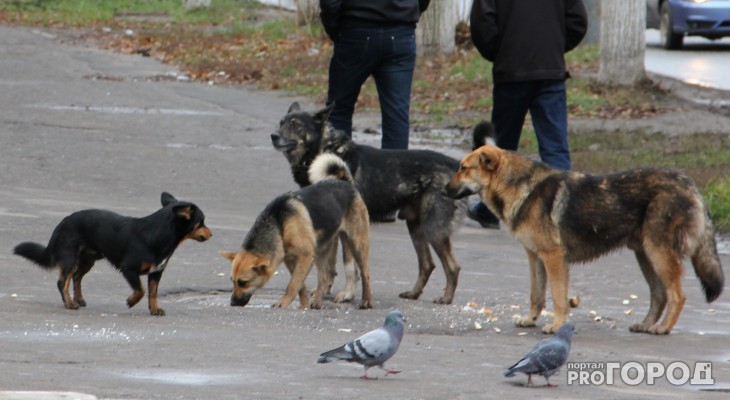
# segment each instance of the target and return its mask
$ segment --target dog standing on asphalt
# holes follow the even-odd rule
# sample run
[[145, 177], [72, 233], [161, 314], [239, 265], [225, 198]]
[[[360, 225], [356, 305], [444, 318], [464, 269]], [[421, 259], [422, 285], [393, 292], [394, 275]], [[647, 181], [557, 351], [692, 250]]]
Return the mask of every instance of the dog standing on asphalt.
[[383, 150], [355, 143], [342, 132], [331, 127], [327, 120], [334, 104], [314, 113], [301, 111], [299, 103], [293, 103], [281, 121], [279, 129], [271, 135], [272, 145], [284, 154], [289, 163], [295, 180], [300, 186], [305, 187], [311, 184], [308, 172], [310, 165], [319, 154], [332, 153], [343, 159], [351, 172], [355, 186], [361, 194], [373, 222], [382, 220], [389, 214], [399, 210], [398, 217], [405, 220], [417, 255], [419, 270], [418, 277], [412, 289], [400, 294], [401, 298], [418, 299], [435, 267], [430, 251], [432, 247], [442, 264], [446, 277], [446, 287], [442, 296], [437, 297], [434, 302], [444, 304], [452, 303], [460, 269], [453, 255], [451, 239], [454, 230], [462, 221], [466, 211], [466, 200], [455, 201], [444, 194], [443, 187], [458, 168], [458, 161], [437, 152], [425, 150]]
[[[684, 257], [690, 257], [708, 302], [714, 301], [723, 289], [724, 277], [716, 247], [713, 225], [704, 201], [692, 180], [676, 171], [662, 168], [643, 168], [600, 176], [571, 171], [556, 170], [518, 154], [492, 146], [483, 146], [466, 156], [446, 187], [448, 195], [458, 199], [476, 193], [527, 251], [530, 268], [530, 313], [515, 322], [520, 326], [534, 326], [545, 306], [547, 282], [551, 287], [555, 314], [554, 321], [543, 328], [546, 333], [553, 333], [567, 321], [568, 311], [569, 264], [587, 262], [625, 246], [634, 251], [641, 270], [650, 288], [650, 308], [643, 322], [630, 326], [630, 331], [657, 334], [670, 334], [686, 301], [681, 286]], [[666, 316], [660, 321], [666, 308]]]
[[[122, 216], [111, 211], [91, 209], [79, 211], [64, 218], [54, 230], [47, 246], [31, 242], [24, 242], [15, 247], [14, 252], [46, 269], [61, 268], [57, 285], [66, 309], [77, 309], [86, 305], [81, 288], [81, 282], [84, 275], [89, 272], [97, 260], [105, 258], [120, 271], [133, 289], [133, 294], [128, 297], [127, 304], [130, 308], [137, 304], [145, 295], [139, 275], [148, 275], [149, 303], [150, 314], [160, 316], [165, 315], [164, 310], [158, 306], [157, 293], [161, 276], [177, 246], [187, 238], [202, 242], [210, 238], [213, 234], [205, 225], [203, 212], [193, 203], [178, 200], [164, 191], [161, 196], [162, 208], [149, 216], [138, 218]], [[72, 299], [69, 290], [72, 279], [74, 295]]]
[[[324, 295], [331, 287], [334, 275], [334, 263], [338, 240], [342, 241], [346, 257], [347, 280], [345, 289], [336, 296], [336, 301], [354, 297], [355, 284], [358, 278], [351, 260], [358, 266], [362, 281], [362, 297], [361, 308], [372, 308], [372, 295], [368, 262], [369, 250], [369, 218], [366, 206], [356, 189], [349, 181], [351, 177], [347, 168], [340, 159], [323, 159], [312, 164], [312, 179], [321, 181], [297, 191], [284, 194], [276, 198], [263, 210], [246, 236], [240, 251], [219, 253], [231, 262], [232, 268], [231, 278], [234, 286], [231, 298], [231, 306], [246, 306], [256, 289], [263, 287], [283, 261], [292, 276], [282, 298], [273, 307], [288, 307], [299, 293], [300, 308], [318, 309], [322, 306]], [[311, 303], [304, 283], [313, 263], [317, 265], [318, 281]]]

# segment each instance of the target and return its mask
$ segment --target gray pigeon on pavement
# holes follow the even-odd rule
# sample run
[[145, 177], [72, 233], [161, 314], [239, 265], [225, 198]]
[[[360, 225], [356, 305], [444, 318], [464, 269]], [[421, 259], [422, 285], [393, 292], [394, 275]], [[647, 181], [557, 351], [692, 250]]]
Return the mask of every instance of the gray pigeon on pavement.
[[559, 328], [559, 329], [553, 337], [542, 340], [535, 345], [531, 351], [504, 372], [504, 377], [512, 377], [517, 372], [521, 372], [528, 375], [528, 380], [527, 385], [531, 385], [531, 376], [534, 374], [544, 376], [549, 387], [555, 386], [549, 383], [549, 377], [558, 372], [561, 366], [565, 364], [568, 358], [571, 346], [571, 337], [575, 329], [573, 323], [567, 322]]
[[392, 357], [397, 351], [402, 340], [404, 332], [404, 323], [406, 319], [400, 311], [394, 310], [387, 314], [383, 326], [375, 330], [371, 331], [348, 343], [338, 348], [322, 353], [317, 361], [319, 363], [328, 363], [340, 360], [359, 363], [364, 366], [365, 374], [361, 377], [364, 379], [372, 379], [366, 374], [370, 367], [377, 366], [386, 371], [386, 376], [390, 374], [396, 374], [402, 371], [389, 370], [384, 367], [384, 363]]

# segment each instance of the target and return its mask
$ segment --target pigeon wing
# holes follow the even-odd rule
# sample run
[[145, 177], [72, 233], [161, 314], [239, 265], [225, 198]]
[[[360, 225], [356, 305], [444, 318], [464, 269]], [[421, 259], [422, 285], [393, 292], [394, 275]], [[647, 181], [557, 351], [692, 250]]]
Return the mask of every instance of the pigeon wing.
[[397, 350], [399, 343], [395, 337], [387, 330], [382, 328], [370, 332], [362, 336], [356, 340], [354, 348], [358, 355], [363, 361], [367, 360], [370, 365], [379, 365], [383, 363], [393, 356]]
[[513, 376], [515, 372], [522, 372], [528, 374], [539, 374], [559, 368], [567, 360], [569, 347], [566, 348], [566, 342], [557, 338], [550, 338], [537, 343], [531, 351], [513, 365], [509, 367], [504, 376], [509, 377]]
[[377, 365], [382, 363], [393, 355], [392, 336], [384, 329], [380, 328], [373, 331], [369, 332], [354, 340], [338, 348], [322, 353], [318, 363], [325, 363], [340, 360], [355, 362], [365, 365]]
[[525, 371], [534, 369], [533, 363], [528, 354], [527, 355], [508, 368], [504, 373], [504, 377], [512, 377], [517, 372], [522, 372], [529, 373]]
[[537, 373], [547, 373], [551, 375], [567, 361], [570, 349], [570, 344], [562, 340], [561, 340], [550, 343], [550, 344], [539, 349], [533, 355], [534, 363], [539, 367]]

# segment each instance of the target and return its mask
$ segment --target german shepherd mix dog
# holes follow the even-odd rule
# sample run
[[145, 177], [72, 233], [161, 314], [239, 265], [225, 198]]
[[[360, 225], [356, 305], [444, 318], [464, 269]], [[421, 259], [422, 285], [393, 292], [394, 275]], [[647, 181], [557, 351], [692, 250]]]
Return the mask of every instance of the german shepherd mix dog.
[[[324, 294], [329, 291], [334, 275], [334, 261], [338, 240], [343, 242], [344, 252], [355, 261], [362, 276], [362, 297], [361, 308], [372, 308], [372, 296], [368, 263], [369, 247], [369, 220], [367, 207], [352, 183], [346, 182], [349, 172], [345, 172], [344, 176], [332, 176], [337, 168], [328, 171], [330, 163], [324, 162], [325, 167], [314, 174], [326, 179], [297, 191], [284, 194], [273, 200], [257, 218], [244, 240], [241, 251], [235, 252], [220, 252], [222, 256], [231, 261], [232, 269], [231, 277], [234, 286], [231, 298], [231, 306], [246, 306], [256, 289], [263, 287], [283, 261], [292, 276], [282, 298], [272, 307], [288, 307], [299, 293], [300, 308], [320, 309], [322, 305]], [[318, 284], [310, 304], [304, 282], [314, 262], [317, 266]], [[354, 287], [357, 277], [353, 266], [352, 273], [348, 271], [346, 287], [334, 300], [341, 301], [354, 297]], [[352, 264], [346, 260], [346, 266]]]
[[[445, 189], [449, 195], [457, 199], [477, 192], [525, 249], [529, 259], [531, 282], [531, 305], [529, 315], [516, 320], [517, 326], [534, 326], [545, 305], [547, 281], [551, 286], [555, 315], [554, 321], [543, 328], [545, 333], [553, 333], [566, 322], [568, 311], [568, 264], [592, 261], [600, 256], [625, 246], [634, 251], [641, 270], [650, 288], [650, 308], [643, 322], [630, 327], [630, 331], [657, 334], [669, 334], [675, 324], [686, 300], [681, 285], [684, 257], [689, 256], [709, 302], [715, 300], [723, 290], [724, 278], [715, 243], [713, 225], [707, 208], [695, 184], [687, 177], [674, 170], [659, 168], [642, 168], [601, 176], [553, 169], [513, 152], [490, 146], [483, 146], [465, 157]], [[663, 322], [659, 321], [666, 307], [667, 312]]]
[[[91, 270], [96, 261], [105, 258], [120, 271], [133, 289], [133, 293], [127, 299], [127, 305], [131, 308], [144, 297], [144, 290], [139, 275], [148, 275], [149, 307], [151, 315], [163, 316], [166, 312], [158, 306], [157, 296], [159, 281], [173, 253], [181, 242], [189, 238], [203, 243], [213, 234], [205, 225], [203, 212], [193, 203], [176, 200], [171, 194], [163, 192], [161, 196], [162, 208], [150, 215], [140, 218], [123, 216], [110, 211], [93, 209], [79, 211], [64, 218], [52, 233], [47, 247], [31, 242], [24, 242], [15, 247], [14, 252], [46, 269], [60, 267], [60, 275], [57, 285], [66, 309], [77, 309], [86, 305], [81, 288], [82, 277]], [[74, 295], [70, 296], [69, 289], [72, 279]]]
[[467, 200], [455, 201], [444, 194], [443, 187], [458, 168], [458, 161], [436, 152], [424, 150], [383, 150], [355, 143], [342, 132], [331, 127], [326, 120], [334, 104], [314, 113], [301, 111], [299, 104], [294, 102], [281, 120], [279, 129], [271, 135], [272, 145], [284, 154], [290, 165], [295, 181], [303, 188], [311, 184], [308, 174], [308, 168], [318, 154], [332, 153], [343, 159], [351, 171], [355, 186], [359, 190], [366, 205], [372, 221], [383, 221], [387, 215], [399, 210], [398, 218], [405, 220], [418, 257], [419, 273], [413, 289], [400, 294], [401, 298], [418, 299], [435, 267], [429, 247], [433, 248], [443, 265], [447, 283], [443, 296], [437, 297], [433, 302], [447, 304], [452, 303], [460, 269], [452, 253], [451, 237], [454, 229], [464, 218]]

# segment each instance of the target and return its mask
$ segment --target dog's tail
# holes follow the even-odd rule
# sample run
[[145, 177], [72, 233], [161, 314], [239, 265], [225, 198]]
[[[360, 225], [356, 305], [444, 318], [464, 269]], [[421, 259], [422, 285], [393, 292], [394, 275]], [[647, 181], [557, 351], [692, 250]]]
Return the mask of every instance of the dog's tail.
[[343, 159], [332, 153], [320, 153], [313, 161], [308, 170], [309, 179], [312, 184], [326, 180], [341, 180], [353, 183], [354, 181], [350, 171]]
[[48, 248], [40, 244], [32, 242], [22, 242], [14, 248], [14, 254], [21, 256], [35, 263], [45, 269], [51, 269], [56, 266], [51, 252]]
[[717, 247], [714, 234], [715, 231], [709, 215], [709, 212], [705, 211], [704, 216], [705, 221], [704, 228], [695, 251], [691, 256], [691, 261], [696, 274], [700, 281], [708, 303], [713, 301], [718, 298], [723, 289], [724, 283], [724, 275], [717, 250]]
[[487, 145], [496, 146], [496, 133], [494, 127], [490, 122], [486, 121], [482, 121], [474, 127], [473, 134], [473, 146], [472, 150], [475, 150], [480, 147]]

